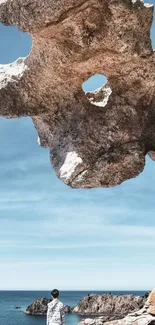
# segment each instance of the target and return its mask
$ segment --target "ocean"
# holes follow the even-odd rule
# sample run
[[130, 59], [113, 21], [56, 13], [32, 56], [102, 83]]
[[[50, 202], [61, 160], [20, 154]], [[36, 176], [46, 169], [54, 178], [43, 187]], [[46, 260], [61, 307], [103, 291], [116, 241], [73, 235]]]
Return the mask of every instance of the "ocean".
[[[29, 316], [24, 314], [24, 311], [28, 305], [29, 305], [34, 301], [39, 298], [45, 297], [50, 298], [50, 292], [44, 291], [0, 291], [0, 325], [46, 325], [46, 317], [42, 316]], [[103, 293], [106, 291], [97, 291], [91, 290], [93, 291], [64, 291], [60, 292], [60, 300], [65, 304], [71, 306], [75, 306], [78, 302], [78, 301], [89, 293]], [[84, 317], [70, 314], [66, 314], [66, 325], [75, 325]], [[119, 294], [128, 293], [132, 293], [140, 295], [144, 295], [146, 291], [111, 291], [112, 293]], [[20, 306], [22, 309], [14, 309], [15, 306]]]

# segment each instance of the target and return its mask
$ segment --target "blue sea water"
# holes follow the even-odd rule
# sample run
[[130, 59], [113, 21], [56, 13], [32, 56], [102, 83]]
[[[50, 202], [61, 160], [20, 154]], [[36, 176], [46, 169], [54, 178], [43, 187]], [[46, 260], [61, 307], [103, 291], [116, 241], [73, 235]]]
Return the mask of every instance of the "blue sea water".
[[[46, 325], [46, 317], [40, 316], [29, 316], [24, 314], [24, 311], [28, 305], [29, 305], [34, 301], [39, 298], [45, 297], [50, 298], [50, 292], [44, 291], [0, 291], [0, 325]], [[75, 306], [78, 302], [78, 301], [89, 293], [104, 293], [104, 291], [100, 292], [101, 291], [62, 291], [60, 294], [60, 300], [65, 304], [71, 306]], [[83, 317], [75, 315], [69, 314], [66, 317], [66, 325], [76, 325]], [[127, 291], [125, 292], [121, 291], [115, 292], [111, 292], [117, 294], [132, 293], [140, 295], [144, 295], [146, 291]], [[22, 309], [14, 309], [15, 306], [20, 306]]]

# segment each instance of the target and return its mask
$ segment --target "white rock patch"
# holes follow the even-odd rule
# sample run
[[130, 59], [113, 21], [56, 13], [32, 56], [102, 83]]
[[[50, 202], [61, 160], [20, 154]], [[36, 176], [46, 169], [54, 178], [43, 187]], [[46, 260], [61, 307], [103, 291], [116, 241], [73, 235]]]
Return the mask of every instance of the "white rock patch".
[[0, 65], [0, 89], [5, 88], [8, 83], [11, 82], [15, 82], [13, 81], [18, 80], [23, 76], [24, 72], [27, 68], [24, 61], [26, 59], [21, 59], [21, 58], [10, 64]]
[[40, 147], [41, 144], [40, 137], [38, 136], [37, 142]]
[[63, 165], [61, 166], [60, 171], [60, 177], [66, 180], [66, 181], [71, 177], [75, 170], [78, 165], [82, 163], [82, 160], [75, 151], [72, 151], [68, 153], [65, 160]]
[[[92, 98], [89, 98], [89, 100], [93, 105], [101, 107], [105, 107], [107, 104], [110, 96], [112, 92], [111, 88], [109, 87], [103, 87], [105, 88], [100, 88], [96, 90], [96, 91], [92, 93]], [[96, 98], [99, 93], [101, 98], [100, 100], [96, 100], [95, 98]]]
[[132, 0], [132, 3], [135, 4], [139, 2], [140, 3], [144, 4], [144, 0]]
[[153, 7], [154, 5], [153, 4], [145, 3], [144, 6], [147, 7]]

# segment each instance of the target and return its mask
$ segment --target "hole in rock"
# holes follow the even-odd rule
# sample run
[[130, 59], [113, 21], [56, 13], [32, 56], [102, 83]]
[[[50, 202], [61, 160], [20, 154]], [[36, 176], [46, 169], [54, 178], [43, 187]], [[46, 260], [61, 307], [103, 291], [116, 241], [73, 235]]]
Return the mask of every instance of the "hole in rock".
[[83, 83], [82, 87], [88, 99], [91, 103], [93, 105], [101, 107], [105, 107], [107, 104], [110, 96], [112, 92], [111, 88], [107, 85], [106, 84], [107, 82], [107, 78], [103, 75], [94, 75], [85, 82]]
[[101, 88], [107, 81], [107, 80], [106, 76], [105, 76], [101, 74], [96, 74], [91, 77], [86, 81], [82, 84], [82, 87], [83, 91], [87, 93], [88, 92], [93, 92], [99, 88]]
[[0, 24], [0, 49], [1, 47], [0, 56], [0, 64], [6, 64], [11, 63], [16, 60], [20, 57], [24, 57], [28, 56], [31, 50], [32, 46], [32, 40], [29, 34], [30, 33], [25, 33], [20, 31], [17, 27], [11, 26], [5, 26], [2, 24]]

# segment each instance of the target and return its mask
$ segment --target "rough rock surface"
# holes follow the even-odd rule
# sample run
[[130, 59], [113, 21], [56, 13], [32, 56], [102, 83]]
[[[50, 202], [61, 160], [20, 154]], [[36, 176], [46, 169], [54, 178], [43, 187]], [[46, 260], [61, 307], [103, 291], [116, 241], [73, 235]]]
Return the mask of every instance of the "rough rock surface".
[[129, 315], [124, 318], [120, 320], [112, 321], [105, 322], [104, 317], [100, 317], [93, 319], [87, 319], [80, 322], [79, 325], [115, 325], [155, 325], [155, 317], [149, 314], [144, 314], [142, 315], [138, 315], [140, 316], [134, 315]]
[[52, 299], [42, 298], [40, 299], [38, 299], [30, 305], [28, 306], [24, 312], [26, 313], [24, 314], [33, 315], [46, 315], [47, 313], [47, 306], [49, 302], [50, 304], [51, 300]]
[[[0, 21], [7, 25], [16, 25], [20, 30], [30, 32], [33, 42], [33, 47], [29, 56], [18, 60], [12, 64], [0, 66], [0, 115], [9, 118], [14, 117], [27, 116], [31, 117], [38, 131], [40, 144], [50, 148], [51, 160], [57, 175], [65, 183], [76, 188], [104, 187], [113, 186], [137, 175], [142, 172], [145, 164], [145, 155], [151, 151], [151, 157], [155, 149], [155, 53], [151, 48], [150, 32], [153, 16], [153, 5], [145, 4], [141, 0], [22, 0], [0, 0]], [[83, 82], [96, 73], [106, 75], [108, 81], [106, 85], [93, 94], [84, 94], [82, 87]]]
[[[147, 298], [147, 299], [144, 304], [143, 308], [142, 308], [139, 310], [132, 313], [128, 314], [125, 318], [116, 320], [108, 322], [104, 321], [106, 320], [104, 316], [93, 319], [89, 318], [90, 319], [86, 319], [80, 322], [79, 325], [126, 325], [155, 325], [155, 290], [154, 290], [149, 294], [148, 299], [146, 294], [145, 298]], [[111, 319], [110, 317], [109, 320]]]
[[[24, 312], [24, 313], [28, 315], [32, 315], [37, 316], [42, 315], [42, 316], [47, 314], [47, 306], [49, 302], [50, 304], [51, 300], [52, 299], [42, 298], [40, 299], [38, 299], [29, 306], [28, 306]], [[70, 312], [71, 308], [69, 306], [65, 306], [65, 312], [68, 313]]]
[[149, 307], [148, 308], [148, 313], [155, 315], [155, 289], [153, 289], [148, 298], [148, 301], [147, 302]]
[[104, 318], [104, 321], [109, 320], [117, 319], [125, 317], [128, 313], [138, 310], [143, 307], [145, 302], [146, 302], [146, 296], [140, 297], [142, 296], [137, 296], [132, 294], [124, 295], [114, 295], [109, 293], [101, 295], [95, 294], [90, 294], [79, 301], [78, 305], [77, 306], [73, 308], [72, 312], [77, 314], [84, 315], [91, 315], [95, 316], [97, 315], [101, 315], [103, 316], [102, 321]]

